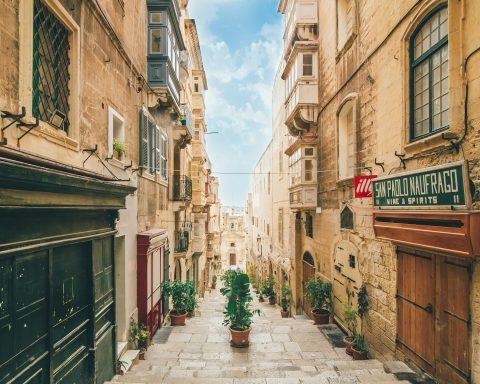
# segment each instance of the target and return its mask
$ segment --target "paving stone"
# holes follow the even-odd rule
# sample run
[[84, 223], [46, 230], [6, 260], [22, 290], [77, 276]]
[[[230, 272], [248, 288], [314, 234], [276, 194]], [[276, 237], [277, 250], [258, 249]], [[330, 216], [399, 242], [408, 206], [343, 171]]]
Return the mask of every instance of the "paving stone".
[[[147, 352], [145, 361], [140, 361], [126, 376], [116, 376], [111, 383], [190, 384], [354, 384], [362, 383], [381, 384], [401, 383], [394, 375], [413, 374], [403, 363], [393, 362], [383, 364], [376, 360], [354, 361], [346, 354], [344, 349], [330, 344], [325, 335], [326, 328], [316, 327], [309, 318], [281, 319], [278, 307], [254, 301], [253, 306], [261, 309], [262, 313], [260, 317], [255, 316], [250, 337], [250, 346], [246, 348], [234, 348], [229, 345], [230, 335], [227, 327], [222, 326], [225, 301], [216, 290], [206, 294], [195, 317], [187, 320], [187, 325], [183, 327], [165, 327], [162, 336], [154, 338], [154, 344]], [[331, 325], [327, 330], [334, 331], [335, 326]]]

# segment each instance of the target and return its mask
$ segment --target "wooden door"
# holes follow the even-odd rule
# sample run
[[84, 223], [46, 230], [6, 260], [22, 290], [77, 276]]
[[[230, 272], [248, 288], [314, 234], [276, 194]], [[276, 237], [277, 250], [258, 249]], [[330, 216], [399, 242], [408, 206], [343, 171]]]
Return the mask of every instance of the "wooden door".
[[398, 291], [397, 295], [398, 323], [398, 341], [402, 350], [417, 364], [438, 378], [441, 383], [456, 384], [464, 384], [469, 382], [470, 360], [470, 304], [470, 264], [466, 261], [414, 250], [416, 251], [398, 251]]
[[434, 350], [435, 345], [434, 328], [434, 297], [435, 293], [434, 276], [434, 263], [433, 256], [404, 252], [398, 252], [397, 308], [398, 324], [398, 340], [406, 354], [410, 355], [415, 362], [430, 373], [434, 367]]
[[468, 382], [470, 367], [470, 307], [469, 303], [470, 293], [470, 265], [459, 259], [452, 259], [441, 257], [439, 261], [438, 269], [440, 276], [438, 285], [441, 291], [439, 296], [440, 310], [437, 314], [439, 324], [438, 329], [437, 355], [437, 376], [449, 384], [462, 384]]
[[230, 265], [236, 265], [236, 254], [230, 254], [230, 261], [229, 259]]
[[303, 279], [302, 283], [303, 291], [303, 310], [305, 314], [311, 318], [313, 317], [311, 307], [308, 299], [306, 293], [305, 285], [308, 281], [310, 279], [315, 276], [315, 269], [313, 259], [310, 254], [306, 253], [303, 258], [303, 263], [302, 261], [303, 269], [303, 275], [302, 273]]

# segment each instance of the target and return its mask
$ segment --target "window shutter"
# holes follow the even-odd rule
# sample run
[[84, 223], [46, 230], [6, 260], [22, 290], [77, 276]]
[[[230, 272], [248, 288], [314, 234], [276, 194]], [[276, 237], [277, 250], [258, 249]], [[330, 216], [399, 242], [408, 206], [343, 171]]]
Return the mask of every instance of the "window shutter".
[[141, 109], [139, 114], [140, 130], [140, 167], [148, 167], [148, 118], [143, 109]]
[[165, 180], [169, 179], [168, 178], [168, 160], [167, 162], [168, 156], [168, 146], [167, 137], [163, 135], [162, 136], [162, 175]]
[[160, 130], [158, 126], [155, 126], [154, 135], [155, 136], [154, 143], [154, 161], [155, 171], [156, 173], [160, 173], [160, 144], [161, 146], [160, 137]]

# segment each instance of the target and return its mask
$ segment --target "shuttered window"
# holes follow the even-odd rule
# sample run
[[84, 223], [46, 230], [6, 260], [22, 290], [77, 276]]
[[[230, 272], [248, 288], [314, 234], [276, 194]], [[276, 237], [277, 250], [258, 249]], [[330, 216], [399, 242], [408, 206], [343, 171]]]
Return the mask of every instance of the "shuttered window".
[[139, 118], [140, 122], [140, 166], [152, 174], [158, 173], [163, 181], [168, 181], [168, 138], [166, 134], [155, 122], [152, 116], [145, 109], [141, 109]]

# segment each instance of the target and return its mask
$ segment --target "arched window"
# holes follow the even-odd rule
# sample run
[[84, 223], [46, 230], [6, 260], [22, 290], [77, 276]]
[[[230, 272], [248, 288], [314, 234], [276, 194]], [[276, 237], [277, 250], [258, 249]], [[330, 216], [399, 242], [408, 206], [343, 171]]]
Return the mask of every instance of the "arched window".
[[448, 128], [449, 122], [449, 97], [448, 54], [448, 14], [447, 3], [428, 15], [420, 24], [413, 34], [410, 41], [410, 139], [413, 141]]
[[341, 212], [340, 223], [342, 229], [349, 229], [353, 230], [354, 228], [354, 221], [353, 212], [349, 207], [345, 207]]
[[314, 260], [312, 256], [309, 252], [305, 252], [303, 256], [303, 261], [311, 266], [311, 267], [315, 267]]

